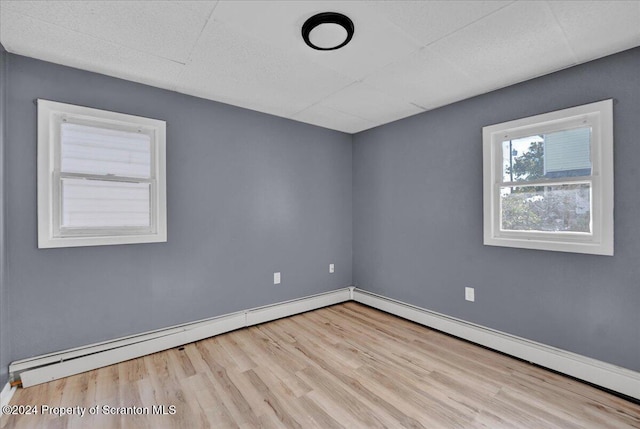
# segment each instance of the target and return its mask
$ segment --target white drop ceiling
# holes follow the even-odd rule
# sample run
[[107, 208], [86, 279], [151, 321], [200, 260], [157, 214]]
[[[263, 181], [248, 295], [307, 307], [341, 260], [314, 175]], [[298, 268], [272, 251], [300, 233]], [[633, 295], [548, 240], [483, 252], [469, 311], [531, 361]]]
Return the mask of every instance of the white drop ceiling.
[[[211, 1], [0, 1], [0, 42], [9, 52], [121, 78], [350, 133], [354, 133], [480, 94], [640, 45], [640, 1]], [[301, 39], [301, 26], [308, 17], [327, 10], [347, 14], [356, 25], [352, 43], [337, 51], [313, 51]]]

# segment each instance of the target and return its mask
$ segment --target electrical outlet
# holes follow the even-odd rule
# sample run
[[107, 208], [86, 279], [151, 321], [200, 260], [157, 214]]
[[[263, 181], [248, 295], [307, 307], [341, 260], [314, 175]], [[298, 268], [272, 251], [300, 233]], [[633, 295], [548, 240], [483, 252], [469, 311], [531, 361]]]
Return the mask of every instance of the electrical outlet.
[[335, 272], [335, 268], [334, 264], [329, 264], [329, 273], [333, 273]]
[[465, 287], [465, 299], [468, 301], [474, 302], [475, 300], [475, 292], [474, 288], [469, 287]]
[[276, 284], [276, 285], [281, 283], [281, 273], [279, 272], [275, 272], [273, 278], [274, 284]]

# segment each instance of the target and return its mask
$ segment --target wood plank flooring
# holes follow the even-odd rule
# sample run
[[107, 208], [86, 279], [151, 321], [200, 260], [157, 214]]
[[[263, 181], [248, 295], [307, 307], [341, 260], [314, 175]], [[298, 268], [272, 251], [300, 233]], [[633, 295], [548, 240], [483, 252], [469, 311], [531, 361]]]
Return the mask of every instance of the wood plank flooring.
[[[640, 428], [640, 406], [584, 384], [353, 302], [349, 302], [237, 331], [97, 370], [17, 391], [11, 403], [55, 407], [87, 407], [85, 416], [27, 415], [1, 417], [0, 428], [306, 428], [563, 428]], [[149, 410], [149, 415], [115, 415], [104, 412], [104, 405], [109, 412], [121, 410]], [[152, 414], [154, 406], [164, 405], [164, 414]], [[90, 416], [88, 408], [97, 406], [99, 412]]]

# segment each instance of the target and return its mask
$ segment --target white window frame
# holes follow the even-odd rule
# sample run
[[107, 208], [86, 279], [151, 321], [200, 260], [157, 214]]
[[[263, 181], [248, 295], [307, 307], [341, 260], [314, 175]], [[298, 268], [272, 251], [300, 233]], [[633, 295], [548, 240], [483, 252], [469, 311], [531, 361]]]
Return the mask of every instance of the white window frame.
[[[613, 137], [613, 100], [610, 99], [584, 105], [483, 127], [483, 189], [484, 245], [604, 255], [614, 255], [614, 192]], [[591, 233], [523, 231], [501, 231], [500, 186], [504, 186], [502, 174], [502, 141], [589, 125], [592, 130], [590, 147], [592, 167], [591, 176], [572, 178], [539, 179], [534, 182], [517, 182], [518, 186], [527, 185], [546, 185], [576, 183], [589, 183], [591, 187]]]
[[[164, 121], [46, 100], [38, 99], [38, 187], [37, 191], [38, 211], [38, 248], [50, 248], [167, 242], [166, 201], [166, 125]], [[151, 228], [75, 228], [71, 231], [61, 227], [61, 213], [62, 181], [65, 175], [60, 173], [61, 133], [61, 124], [66, 121], [86, 125], [125, 131], [135, 131], [148, 134], [151, 138], [151, 178], [134, 181], [149, 183], [151, 188], [150, 202]], [[123, 178], [108, 176], [73, 174], [72, 178], [128, 181]]]

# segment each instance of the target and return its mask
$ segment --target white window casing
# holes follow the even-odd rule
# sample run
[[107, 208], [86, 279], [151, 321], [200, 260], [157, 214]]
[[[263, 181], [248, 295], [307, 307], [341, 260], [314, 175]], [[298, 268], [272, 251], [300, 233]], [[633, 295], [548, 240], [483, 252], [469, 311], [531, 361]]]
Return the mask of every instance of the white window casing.
[[167, 242], [166, 201], [166, 125], [164, 121], [85, 107], [38, 99], [38, 248], [49, 248], [163, 242]]
[[[613, 99], [583, 105], [483, 127], [483, 205], [484, 245], [604, 255], [614, 255], [614, 192], [613, 137]], [[585, 231], [504, 228], [502, 203], [515, 188], [528, 187], [532, 189], [544, 189], [543, 196], [532, 196], [528, 200], [543, 199], [550, 193], [573, 187], [581, 189], [590, 199], [575, 204], [579, 210], [590, 211], [590, 223], [585, 227]], [[555, 139], [549, 139], [555, 146], [549, 143], [549, 159], [544, 158], [544, 175], [530, 180], [526, 177], [518, 181], [513, 180], [513, 164], [510, 168], [511, 178], [506, 178], [504, 148], [507, 142], [532, 136], [550, 135], [555, 132]], [[571, 135], [585, 134], [571, 131], [590, 128], [590, 142], [587, 150], [583, 143], [567, 142], [566, 151], [559, 145], [570, 139]], [[572, 169], [575, 174], [557, 175], [562, 168]], [[509, 149], [505, 158], [513, 159], [514, 152]], [[590, 159], [591, 165], [590, 175], [585, 167]], [[568, 138], [564, 139], [561, 132], [566, 132]]]

